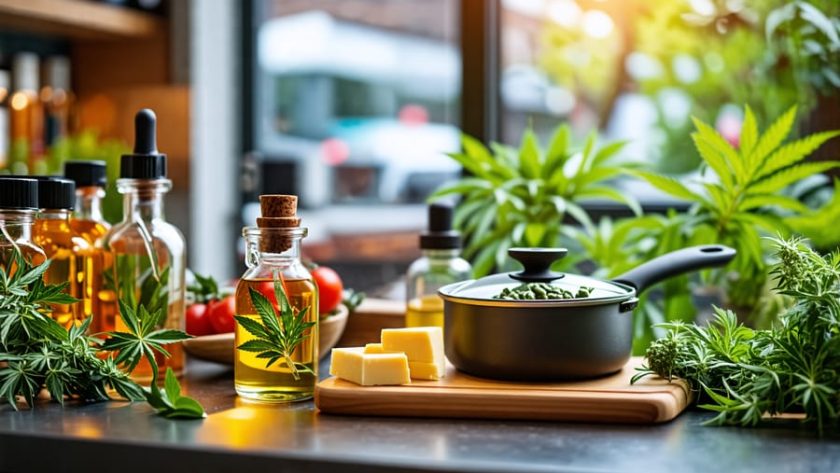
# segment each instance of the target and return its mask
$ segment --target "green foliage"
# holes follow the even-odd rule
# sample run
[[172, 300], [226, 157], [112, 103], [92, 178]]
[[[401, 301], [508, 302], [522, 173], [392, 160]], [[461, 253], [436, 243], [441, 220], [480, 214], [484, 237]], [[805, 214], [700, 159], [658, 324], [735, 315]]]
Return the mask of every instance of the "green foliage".
[[245, 342], [236, 347], [239, 350], [256, 353], [258, 358], [267, 360], [266, 369], [278, 361], [283, 360], [296, 380], [300, 379], [300, 371], [315, 374], [306, 364], [293, 361], [292, 356], [295, 350], [304, 340], [310, 336], [310, 328], [315, 326], [317, 322], [308, 322], [306, 318], [310, 307], [305, 307], [296, 313], [289, 301], [281, 280], [277, 277], [274, 282], [275, 295], [279, 303], [279, 318], [272, 303], [263, 295], [251, 288], [249, 290], [251, 301], [257, 311], [261, 323], [244, 316], [235, 316], [236, 321], [249, 333], [257, 338]]
[[589, 134], [581, 150], [571, 145], [571, 132], [568, 126], [562, 125], [556, 129], [545, 151], [531, 130], [525, 131], [519, 150], [495, 143], [491, 145], [492, 153], [483, 144], [468, 136], [463, 136], [463, 152], [449, 155], [472, 175], [441, 187], [429, 199], [434, 200], [454, 195], [462, 196], [463, 200], [455, 212], [455, 225], [461, 229], [467, 240], [464, 257], [473, 259], [475, 276], [487, 275], [495, 266], [503, 267], [508, 249], [515, 246], [544, 247], [559, 247], [562, 222], [567, 214], [587, 229], [593, 226], [588, 214], [579, 204], [584, 199], [604, 199], [621, 202], [640, 214], [639, 205], [633, 198], [620, 193], [605, 183], [623, 173], [624, 168], [614, 163], [614, 158], [626, 143], [614, 142], [598, 148], [596, 133]]
[[693, 389], [701, 391], [701, 407], [719, 413], [710, 423], [754, 426], [764, 421], [764, 416], [786, 413], [804, 413], [805, 421], [815, 423], [821, 431], [826, 424], [837, 424], [840, 404], [840, 280], [840, 252], [824, 258], [806, 246], [799, 239], [775, 240], [778, 263], [773, 270], [780, 293], [792, 298], [795, 304], [782, 315], [778, 325], [768, 330], [753, 330], [739, 324], [734, 312], [717, 309], [714, 321], [705, 328], [694, 324], [672, 323], [663, 325], [669, 330], [667, 336], [653, 343], [647, 353], [647, 363], [634, 378], [634, 382], [648, 375], [658, 375], [667, 379], [678, 377], [687, 380]]
[[17, 396], [21, 397], [31, 407], [42, 386], [46, 387], [55, 402], [63, 403], [65, 395], [85, 401], [103, 401], [108, 399], [108, 389], [112, 388], [126, 398], [139, 401], [143, 398], [141, 388], [131, 381], [127, 374], [121, 371], [111, 358], [100, 359], [97, 355], [99, 340], [85, 335], [91, 319], [68, 330], [49, 317], [50, 304], [69, 304], [77, 301], [64, 293], [66, 285], [44, 286], [42, 276], [49, 266], [48, 262], [32, 268], [20, 254], [16, 253], [11, 272], [0, 268], [0, 361], [7, 363], [0, 371], [0, 395], [17, 410]]
[[167, 368], [165, 376], [164, 389], [162, 390], [157, 387], [156, 383], [152, 383], [149, 389], [144, 391], [145, 397], [150, 406], [154, 408], [161, 415], [167, 418], [176, 419], [194, 419], [206, 417], [204, 410], [200, 403], [190, 397], [181, 395], [181, 389], [176, 377], [171, 368]]
[[[814, 212], [799, 201], [782, 193], [788, 187], [813, 174], [840, 167], [840, 161], [804, 162], [805, 158], [830, 139], [840, 135], [840, 131], [822, 132], [784, 143], [795, 122], [796, 107], [792, 107], [771, 125], [764, 133], [760, 133], [754, 116], [750, 108], [746, 107], [739, 148], [735, 148], [710, 126], [699, 120], [694, 120], [696, 131], [691, 136], [703, 161], [707, 178], [693, 188], [673, 178], [644, 171], [631, 172], [667, 194], [693, 203], [688, 215], [682, 222], [681, 231], [688, 243], [720, 243], [730, 245], [738, 251], [738, 255], [729, 268], [737, 271], [730, 280], [717, 282], [728, 284], [728, 295], [734, 305], [751, 307], [756, 305], [765, 285], [767, 272], [765, 253], [760, 235], [787, 234], [791, 231], [789, 223], [805, 215], [813, 216]], [[816, 212], [828, 212], [827, 208]]]
[[[161, 317], [162, 308], [150, 315], [145, 306], [140, 306], [139, 317], [125, 301], [121, 301], [122, 315], [130, 331], [105, 334], [111, 337], [103, 345], [100, 339], [86, 335], [92, 318], [67, 330], [50, 317], [51, 304], [70, 304], [78, 301], [64, 293], [67, 284], [45, 286], [42, 277], [49, 266], [49, 261], [32, 268], [17, 251], [10, 267], [17, 270], [0, 269], [0, 361], [7, 364], [0, 371], [0, 394], [13, 408], [18, 409], [17, 397], [22, 397], [28, 406], [33, 407], [36, 396], [44, 386], [54, 401], [63, 404], [66, 397], [83, 401], [106, 401], [110, 399], [108, 390], [112, 389], [125, 399], [136, 401], [145, 399], [163, 415], [170, 417], [202, 417], [203, 409], [192, 399], [175, 402], [175, 409], [162, 410], [154, 403], [156, 387], [153, 380], [151, 387], [144, 389], [133, 381], [120, 365], [133, 369], [144, 355], [153, 366], [156, 379], [157, 367], [154, 357], [155, 351], [168, 356], [162, 345], [190, 337], [182, 332], [167, 330], [152, 330]], [[104, 351], [119, 350], [118, 356], [100, 356]], [[174, 378], [166, 384], [178, 385]]]

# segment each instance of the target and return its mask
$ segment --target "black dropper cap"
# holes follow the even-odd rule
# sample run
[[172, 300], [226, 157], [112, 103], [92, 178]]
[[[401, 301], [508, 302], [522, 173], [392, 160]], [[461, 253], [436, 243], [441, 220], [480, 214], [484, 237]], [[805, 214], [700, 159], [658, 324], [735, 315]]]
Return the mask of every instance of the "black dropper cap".
[[106, 163], [103, 161], [68, 161], [64, 163], [64, 177], [75, 182], [76, 187], [105, 187], [107, 183], [106, 170]]
[[461, 247], [461, 242], [460, 233], [453, 229], [453, 205], [442, 203], [429, 204], [428, 211], [428, 231], [421, 234], [420, 239], [420, 249], [457, 249]]
[[22, 177], [6, 177], [0, 177], [0, 209], [35, 210], [39, 209], [38, 196], [38, 181], [32, 178]]
[[59, 177], [47, 176], [31, 176], [38, 181], [38, 207], [41, 209], [63, 209], [72, 210], [75, 205], [75, 183], [71, 180]]
[[135, 143], [133, 153], [121, 156], [120, 177], [134, 179], [158, 179], [167, 177], [166, 155], [158, 152], [156, 141], [156, 115], [151, 109], [140, 109], [135, 116]]

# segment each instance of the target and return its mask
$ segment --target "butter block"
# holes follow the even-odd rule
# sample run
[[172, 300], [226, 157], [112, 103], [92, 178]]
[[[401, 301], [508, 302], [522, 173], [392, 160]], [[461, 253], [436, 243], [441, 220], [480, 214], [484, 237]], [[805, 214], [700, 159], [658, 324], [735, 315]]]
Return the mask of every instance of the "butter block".
[[403, 353], [383, 353], [379, 354], [365, 353], [365, 347], [355, 347], [353, 348], [333, 348], [332, 353], [330, 374], [339, 378], [347, 380], [363, 386], [409, 384], [410, 380], [407, 356]]
[[444, 367], [434, 363], [413, 362], [409, 361], [409, 370], [411, 379], [424, 380], [438, 380], [444, 377], [445, 373]]
[[438, 327], [412, 327], [399, 329], [383, 329], [381, 333], [382, 346], [385, 352], [403, 352], [407, 355], [409, 362], [418, 363], [427, 363], [437, 365], [437, 373], [445, 373], [445, 360], [442, 329]]
[[380, 354], [385, 353], [384, 349], [381, 343], [367, 343], [364, 348], [364, 353], [373, 354]]

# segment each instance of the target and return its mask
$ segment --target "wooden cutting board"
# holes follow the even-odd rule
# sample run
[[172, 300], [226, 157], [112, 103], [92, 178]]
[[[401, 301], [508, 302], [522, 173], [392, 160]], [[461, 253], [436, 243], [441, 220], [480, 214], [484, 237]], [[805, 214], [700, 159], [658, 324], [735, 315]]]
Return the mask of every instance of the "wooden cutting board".
[[648, 378], [630, 386], [630, 380], [642, 358], [632, 358], [620, 373], [597, 379], [554, 383], [520, 383], [490, 380], [473, 377], [459, 372], [449, 365], [446, 377], [439, 381], [414, 381], [408, 386], [362, 386], [332, 377], [320, 382], [315, 390], [315, 404], [322, 413], [337, 414], [387, 416], [540, 420], [618, 423], [658, 423], [672, 420], [686, 408], [690, 401], [690, 395], [683, 381], [668, 382], [658, 378]]

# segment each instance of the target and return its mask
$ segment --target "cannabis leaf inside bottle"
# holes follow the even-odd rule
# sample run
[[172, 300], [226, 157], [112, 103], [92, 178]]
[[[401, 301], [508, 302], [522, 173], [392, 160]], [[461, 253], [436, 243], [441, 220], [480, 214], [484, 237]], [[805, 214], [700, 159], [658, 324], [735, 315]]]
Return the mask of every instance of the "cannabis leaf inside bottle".
[[249, 333], [254, 337], [237, 346], [238, 350], [255, 353], [257, 358], [266, 360], [265, 368], [269, 368], [278, 361], [285, 364], [295, 380], [300, 380], [300, 371], [313, 374], [313, 370], [305, 364], [293, 360], [293, 354], [300, 344], [310, 335], [306, 332], [317, 323], [307, 320], [307, 313], [311, 307], [306, 307], [296, 312], [289, 302], [282, 284], [278, 280], [274, 285], [275, 296], [280, 304], [279, 319], [271, 302], [264, 296], [252, 288], [248, 288], [251, 301], [259, 314], [259, 322], [244, 316], [236, 316], [236, 321]]

